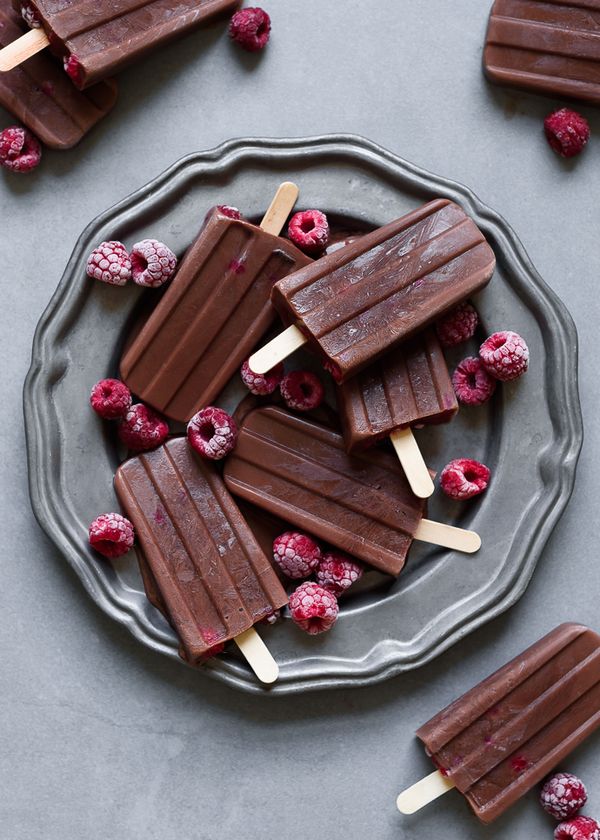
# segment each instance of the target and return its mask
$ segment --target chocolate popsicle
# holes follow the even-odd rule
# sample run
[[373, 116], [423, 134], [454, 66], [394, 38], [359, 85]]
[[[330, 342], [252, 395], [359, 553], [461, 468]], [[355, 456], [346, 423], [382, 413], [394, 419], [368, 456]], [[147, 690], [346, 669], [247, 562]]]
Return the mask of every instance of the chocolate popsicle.
[[[174, 438], [155, 450], [129, 459], [119, 467], [115, 477], [115, 489], [121, 505], [133, 524], [151, 577], [146, 573], [145, 582], [154, 593], [153, 603], [163, 605], [179, 636], [186, 660], [193, 664], [201, 661], [209, 650], [219, 643], [234, 639], [262, 681], [271, 682], [277, 677], [277, 667], [252, 626], [287, 603], [287, 597], [269, 561], [262, 551], [216, 471], [193, 453], [185, 438]], [[259, 652], [258, 660], [251, 655], [257, 648]]]
[[[0, 105], [9, 111], [28, 128], [48, 147], [56, 149], [68, 149], [78, 143], [88, 131], [112, 109], [117, 97], [117, 86], [113, 80], [104, 81], [90, 88], [84, 93], [78, 91], [52, 57], [41, 54], [11, 71], [0, 74]], [[10, 0], [0, 0], [0, 46], [5, 46], [21, 36], [24, 30], [23, 22], [13, 9]]]
[[579, 0], [572, 2], [565, 0], [495, 0], [490, 15], [483, 58], [485, 73], [492, 82], [552, 96], [568, 96], [598, 105], [600, 101], [600, 0]]
[[404, 813], [411, 813], [455, 786], [465, 797], [478, 818], [486, 824], [497, 818], [555, 767], [592, 732], [600, 726], [600, 635], [583, 626], [570, 623], [561, 625], [446, 708], [418, 730], [417, 734], [439, 770], [398, 797], [398, 808]]
[[276, 318], [270, 302], [270, 293], [274, 282], [297, 268], [312, 262], [289, 242], [277, 236], [297, 197], [297, 188], [286, 181], [280, 188], [260, 227], [213, 212], [196, 240], [186, 254], [168, 290], [137, 337], [123, 355], [120, 367], [121, 377], [136, 395], [170, 418], [186, 423], [200, 408], [212, 403]]
[[480, 540], [477, 534], [423, 519], [425, 502], [412, 493], [395, 457], [390, 453], [379, 451], [349, 455], [345, 452], [342, 436], [305, 418], [294, 416], [279, 408], [267, 407], [250, 411], [241, 421], [237, 446], [225, 462], [224, 481], [232, 493], [390, 575], [396, 576], [402, 571], [413, 538], [470, 552], [479, 550]]
[[492, 275], [495, 264], [494, 254], [480, 230], [458, 205], [446, 199], [438, 199], [370, 233], [280, 281], [273, 287], [272, 302], [289, 328], [250, 358], [249, 365], [257, 374], [265, 372], [306, 342], [319, 354], [338, 382], [343, 382], [414, 335], [454, 306], [486, 285]]

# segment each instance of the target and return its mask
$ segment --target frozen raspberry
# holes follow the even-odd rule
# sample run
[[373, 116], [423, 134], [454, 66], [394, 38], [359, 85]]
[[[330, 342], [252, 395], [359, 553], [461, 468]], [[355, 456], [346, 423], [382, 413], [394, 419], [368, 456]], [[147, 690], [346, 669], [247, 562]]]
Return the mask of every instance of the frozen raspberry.
[[135, 283], [142, 286], [152, 288], [161, 286], [171, 278], [177, 265], [177, 259], [174, 253], [164, 244], [154, 239], [146, 239], [134, 244], [131, 253], [132, 276]]
[[478, 314], [474, 307], [469, 303], [461, 303], [454, 309], [436, 323], [436, 331], [441, 344], [445, 347], [451, 347], [457, 345], [466, 341], [473, 336], [478, 325], [479, 319]]
[[485, 368], [489, 374], [502, 381], [508, 381], [518, 378], [527, 371], [529, 362], [529, 351], [526, 343], [517, 333], [510, 331], [502, 331], [492, 334], [481, 346], [479, 352], [480, 357]]
[[330, 233], [328, 221], [326, 215], [320, 211], [312, 209], [296, 213], [290, 220], [288, 228], [288, 235], [290, 239], [296, 246], [309, 255], [318, 256], [324, 251], [328, 244]]
[[86, 272], [89, 277], [112, 285], [123, 286], [131, 279], [131, 261], [125, 245], [118, 241], [109, 241], [101, 243], [88, 257]]
[[308, 581], [299, 586], [289, 597], [289, 607], [292, 619], [297, 625], [310, 634], [316, 634], [324, 632], [330, 629], [337, 619], [339, 610], [337, 599], [335, 595], [316, 583]]
[[21, 5], [21, 15], [23, 19], [28, 25], [31, 28], [41, 28], [41, 21], [37, 12], [31, 4], [27, 3]]
[[578, 155], [588, 142], [590, 135], [590, 129], [588, 121], [580, 114], [567, 108], [562, 108], [549, 115], [544, 121], [544, 131], [549, 144], [554, 151], [563, 157], [568, 158]]
[[496, 386], [496, 381], [486, 370], [480, 358], [468, 357], [459, 363], [452, 376], [452, 382], [458, 399], [463, 403], [469, 405], [480, 405], [486, 402], [494, 393]]
[[348, 589], [362, 577], [363, 569], [362, 565], [349, 556], [337, 551], [331, 551], [324, 554], [319, 564], [316, 575], [317, 581], [323, 588], [338, 596]]
[[258, 395], [268, 395], [274, 392], [281, 382], [284, 375], [284, 366], [281, 362], [265, 374], [257, 374], [252, 371], [249, 366], [248, 361], [244, 361], [240, 372], [242, 380], [251, 393]]
[[555, 840], [600, 840], [600, 824], [595, 820], [585, 816], [579, 816], [571, 820], [562, 823], [555, 829], [554, 836]]
[[89, 543], [99, 553], [108, 558], [116, 558], [125, 554], [132, 548], [134, 541], [134, 528], [130, 521], [118, 513], [108, 513], [98, 516], [89, 527]]
[[263, 623], [270, 625], [277, 623], [281, 617], [281, 610], [277, 609], [270, 613], [263, 619]]
[[249, 7], [238, 11], [232, 16], [229, 27], [229, 34], [232, 40], [249, 52], [255, 52], [264, 48], [269, 40], [271, 27], [270, 17], [265, 11], [258, 7]]
[[587, 800], [587, 792], [584, 784], [577, 776], [568, 773], [558, 772], [548, 779], [543, 785], [540, 796], [540, 802], [545, 811], [558, 820], [566, 820], [574, 817], [585, 804]]
[[198, 412], [189, 422], [187, 428], [187, 436], [190, 444], [202, 457], [215, 460], [225, 457], [236, 445], [238, 433], [237, 425], [232, 417], [220, 408], [209, 406]]
[[240, 210], [232, 206], [226, 205], [217, 205], [217, 210], [220, 214], [235, 220], [242, 220], [242, 215]]
[[285, 575], [292, 579], [299, 579], [309, 577], [317, 567], [321, 558], [321, 550], [315, 541], [307, 535], [297, 532], [285, 532], [275, 539], [273, 545], [273, 557], [276, 564]]
[[320, 380], [314, 373], [307, 371], [292, 371], [283, 378], [280, 384], [280, 390], [287, 407], [301, 411], [307, 411], [318, 407], [322, 402], [324, 395], [324, 389]]
[[217, 655], [223, 652], [225, 647], [225, 642], [219, 642], [205, 651], [205, 653], [200, 657], [200, 661], [204, 662]]
[[440, 476], [440, 484], [444, 493], [451, 498], [459, 500], [469, 499], [483, 492], [487, 487], [490, 476], [490, 471], [488, 467], [481, 463], [471, 459], [462, 458], [453, 460], [444, 467]]
[[78, 58], [74, 53], [63, 57], [63, 63], [64, 69], [67, 74], [75, 84], [76, 86], [80, 86], [82, 84], [83, 80], [82, 66]]
[[0, 132], [0, 165], [13, 172], [26, 173], [37, 167], [41, 159], [41, 147], [37, 139], [27, 130], [19, 126], [10, 126]]
[[105, 379], [99, 381], [93, 388], [91, 393], [90, 400], [91, 405], [95, 412], [99, 414], [102, 418], [109, 420], [118, 419], [124, 416], [128, 411], [131, 406], [132, 400], [130, 390], [122, 381], [115, 379]]
[[157, 447], [165, 441], [169, 433], [169, 427], [165, 420], [148, 407], [142, 403], [138, 403], [131, 406], [118, 428], [118, 434], [121, 441], [130, 449], [136, 451], [146, 451]]

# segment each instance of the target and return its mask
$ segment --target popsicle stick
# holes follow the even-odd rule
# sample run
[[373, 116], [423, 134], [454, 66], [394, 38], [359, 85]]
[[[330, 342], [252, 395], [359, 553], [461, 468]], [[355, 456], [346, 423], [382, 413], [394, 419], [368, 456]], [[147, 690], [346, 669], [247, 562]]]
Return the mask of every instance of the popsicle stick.
[[271, 684], [277, 680], [279, 673], [279, 668], [264, 642], [254, 628], [252, 627], [235, 638], [234, 640], [251, 667], [258, 679], [265, 684]]
[[396, 430], [389, 436], [413, 492], [418, 498], [429, 498], [434, 491], [434, 484], [414, 436], [411, 427]]
[[278, 189], [260, 224], [260, 228], [266, 232], [274, 235], [278, 235], [282, 229], [289, 214], [295, 205], [299, 192], [297, 185], [292, 182], [283, 182]]
[[303, 334], [295, 325], [291, 325], [281, 333], [256, 352], [249, 358], [248, 363], [251, 370], [257, 374], [262, 374], [266, 373], [306, 343], [307, 339]]
[[432, 773], [401, 793], [397, 798], [396, 802], [398, 810], [402, 813], [407, 815], [412, 814], [419, 810], [423, 807], [449, 791], [455, 787], [454, 783], [448, 778], [442, 775], [440, 771], [437, 770]]
[[13, 69], [48, 46], [49, 42], [47, 35], [41, 28], [36, 29], [32, 29], [28, 32], [0, 50], [0, 72], [6, 72]]
[[478, 551], [481, 546], [481, 538], [476, 532], [459, 528], [445, 524], [426, 519], [422, 519], [415, 533], [415, 539], [440, 546], [453, 549], [467, 553], [474, 553]]

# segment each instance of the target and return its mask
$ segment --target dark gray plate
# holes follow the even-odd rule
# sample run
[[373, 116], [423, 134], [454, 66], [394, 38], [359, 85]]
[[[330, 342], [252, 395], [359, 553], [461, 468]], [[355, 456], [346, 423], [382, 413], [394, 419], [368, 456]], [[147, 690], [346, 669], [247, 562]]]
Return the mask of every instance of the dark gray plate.
[[[565, 307], [538, 275], [508, 224], [465, 187], [427, 173], [366, 140], [349, 135], [287, 140], [245, 139], [228, 142], [211, 151], [190, 155], [91, 223], [81, 235], [58, 288], [38, 326], [24, 396], [32, 506], [39, 522], [74, 568], [92, 598], [147, 646], [177, 658], [176, 635], [145, 598], [133, 554], [112, 565], [99, 561], [87, 546], [87, 525], [98, 513], [119, 508], [112, 489], [112, 476], [119, 460], [112, 430], [91, 412], [86, 399], [94, 381], [115, 373], [122, 343], [141, 293], [138, 288], [114, 288], [87, 280], [84, 270], [86, 256], [100, 240], [115, 238], [130, 244], [148, 235], [164, 241], [181, 255], [194, 236], [207, 209], [218, 202], [236, 205], [249, 215], [259, 217], [281, 180], [292, 179], [301, 187], [300, 207], [315, 207], [369, 226], [382, 224], [438, 195], [459, 202], [483, 230], [496, 252], [498, 267], [492, 282], [476, 301], [483, 322], [482, 333], [510, 327], [525, 336], [531, 349], [531, 368], [525, 379], [501, 386], [488, 406], [462, 410], [453, 424], [417, 433], [430, 465], [439, 470], [451, 457], [470, 456], [489, 464], [494, 480], [480, 501], [459, 505], [434, 495], [429, 516], [478, 530], [484, 542], [480, 553], [470, 556], [414, 545], [404, 574], [392, 584], [373, 574], [342, 606], [340, 618], [332, 633], [308, 638], [289, 621], [261, 631], [282, 669], [272, 693], [369, 684], [424, 664], [477, 627], [508, 608], [522, 595], [548, 538], [571, 494], [583, 434], [576, 382], [577, 339], [575, 327]], [[204, 670], [243, 690], [262, 691], [241, 659], [232, 653], [213, 659]], [[228, 408], [240, 397], [234, 386], [222, 402]], [[463, 347], [450, 361], [468, 354]]]

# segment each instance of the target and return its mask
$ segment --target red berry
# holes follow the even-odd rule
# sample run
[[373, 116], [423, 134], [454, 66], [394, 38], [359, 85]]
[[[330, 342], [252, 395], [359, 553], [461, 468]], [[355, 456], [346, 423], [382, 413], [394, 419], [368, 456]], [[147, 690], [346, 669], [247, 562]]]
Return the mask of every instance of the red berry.
[[544, 131], [549, 144], [554, 151], [564, 157], [568, 158], [578, 155], [588, 142], [590, 135], [590, 129], [588, 121], [580, 114], [567, 108], [562, 108], [550, 114], [544, 121]]
[[468, 357], [459, 363], [452, 376], [452, 382], [458, 399], [463, 403], [469, 405], [480, 405], [486, 402], [493, 394], [496, 388], [496, 380], [488, 373], [480, 359], [475, 357]]
[[113, 559], [124, 555], [132, 548], [134, 541], [134, 529], [132, 523], [120, 514], [116, 513], [107, 513], [99, 516], [89, 525], [89, 543], [94, 549], [105, 557]]
[[146, 451], [156, 448], [165, 441], [169, 433], [169, 427], [165, 420], [148, 407], [142, 403], [138, 403], [131, 406], [118, 427], [118, 434], [121, 441], [130, 449], [136, 451]]
[[600, 840], [600, 826], [596, 820], [585, 816], [579, 816], [571, 820], [562, 823], [555, 829], [554, 836], [555, 840]]
[[587, 801], [587, 792], [584, 784], [578, 777], [568, 773], [558, 772], [545, 781], [540, 796], [540, 802], [545, 811], [558, 820], [565, 820], [574, 817]]
[[324, 632], [330, 629], [337, 619], [339, 610], [336, 596], [316, 583], [308, 581], [299, 586], [289, 597], [289, 607], [292, 618], [297, 625], [310, 634], [316, 634]]
[[474, 307], [469, 303], [461, 303], [454, 309], [436, 323], [436, 331], [441, 344], [445, 347], [451, 347], [464, 342], [471, 338], [474, 334], [479, 322], [478, 314]]
[[309, 577], [317, 567], [321, 558], [321, 551], [317, 543], [307, 535], [297, 532], [285, 532], [275, 539], [273, 545], [273, 557], [276, 564], [287, 577], [294, 579], [299, 579]]
[[198, 412], [189, 422], [187, 428], [187, 434], [188, 440], [193, 449], [203, 457], [213, 460], [217, 460], [226, 456], [236, 445], [238, 433], [237, 425], [232, 417], [220, 408], [209, 406]]
[[480, 357], [485, 368], [489, 374], [502, 381], [508, 381], [518, 378], [527, 371], [529, 362], [529, 351], [526, 343], [518, 334], [512, 331], [502, 331], [492, 334], [481, 346], [479, 352]]
[[348, 589], [362, 577], [363, 569], [362, 565], [349, 556], [337, 551], [331, 551], [324, 554], [321, 560], [316, 574], [317, 582], [325, 589], [338, 596]]
[[177, 265], [177, 259], [174, 253], [164, 244], [154, 239], [147, 239], [134, 244], [131, 253], [132, 276], [135, 283], [139, 285], [152, 288], [161, 286], [171, 278]]
[[131, 279], [131, 260], [125, 247], [120, 241], [108, 241], [101, 243], [88, 257], [86, 272], [89, 277], [112, 285], [123, 286]]
[[76, 86], [80, 86], [83, 82], [82, 66], [78, 57], [74, 54], [71, 54], [64, 57], [63, 62], [64, 69], [67, 74], [75, 84]]
[[330, 233], [328, 221], [326, 215], [320, 211], [312, 209], [296, 213], [290, 220], [288, 228], [288, 236], [293, 243], [307, 254], [318, 256], [324, 251], [328, 244]]
[[249, 366], [248, 361], [244, 361], [240, 372], [242, 380], [251, 393], [258, 395], [268, 395], [274, 392], [279, 385], [284, 375], [284, 366], [281, 362], [265, 374], [257, 374], [252, 371]]
[[200, 661], [204, 662], [217, 655], [223, 652], [225, 647], [225, 642], [219, 642], [205, 651], [205, 653], [200, 657]]
[[242, 216], [241, 212], [236, 208], [232, 206], [226, 205], [217, 205], [216, 209], [220, 214], [235, 220], [241, 220]]
[[250, 7], [238, 11], [232, 16], [229, 26], [229, 34], [232, 40], [249, 52], [255, 52], [264, 48], [269, 40], [271, 27], [270, 17], [265, 11], [258, 7]]
[[301, 411], [306, 411], [319, 407], [324, 397], [324, 388], [320, 380], [314, 373], [307, 371], [292, 371], [283, 378], [280, 384], [280, 390], [287, 407]]
[[112, 420], [121, 418], [126, 414], [131, 406], [132, 400], [130, 390], [122, 381], [115, 379], [105, 379], [99, 381], [93, 388], [91, 393], [90, 400], [91, 405], [95, 412], [105, 419]]
[[41, 159], [41, 147], [39, 141], [27, 130], [19, 126], [10, 126], [0, 132], [0, 165], [13, 172], [26, 173], [37, 167]]
[[459, 500], [465, 500], [473, 497], [481, 493], [487, 488], [490, 477], [490, 469], [482, 463], [471, 459], [461, 458], [449, 462], [443, 469], [440, 476], [440, 484], [444, 493], [451, 498]]

